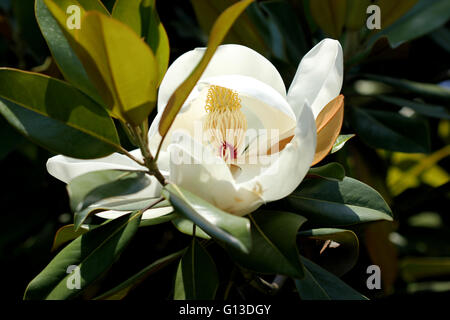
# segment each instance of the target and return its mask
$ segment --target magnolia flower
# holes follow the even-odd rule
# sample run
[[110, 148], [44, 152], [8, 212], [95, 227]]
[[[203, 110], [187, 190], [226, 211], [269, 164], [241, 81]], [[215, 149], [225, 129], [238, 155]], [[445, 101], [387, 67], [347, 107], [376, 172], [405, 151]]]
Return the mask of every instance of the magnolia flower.
[[[182, 187], [227, 212], [240, 216], [250, 213], [265, 203], [286, 197], [298, 187], [312, 164], [316, 149], [316, 118], [324, 107], [339, 95], [343, 78], [343, 60], [342, 49], [338, 41], [325, 39], [304, 56], [288, 91], [277, 69], [264, 57], [250, 48], [232, 44], [220, 46], [200, 79], [176, 117], [163, 143], [157, 164], [164, 176], [170, 181]], [[159, 121], [170, 97], [180, 84], [187, 78], [203, 56], [205, 48], [198, 48], [181, 55], [168, 69], [159, 89], [158, 102], [158, 113], [149, 130], [149, 146], [154, 155], [162, 139], [158, 131]], [[67, 183], [77, 176], [92, 171], [111, 169], [143, 169], [125, 155], [113, 154], [104, 158], [92, 160], [79, 160], [59, 155], [48, 160], [47, 167], [50, 174]], [[156, 197], [160, 195], [162, 186], [153, 177], [150, 186], [138, 193], [127, 197]], [[149, 209], [144, 215], [143, 219], [170, 212], [171, 208]], [[136, 157], [142, 158], [140, 150], [130, 152]], [[102, 215], [109, 218], [114, 217], [115, 212], [107, 212]], [[256, 131], [256, 136], [247, 133]]]

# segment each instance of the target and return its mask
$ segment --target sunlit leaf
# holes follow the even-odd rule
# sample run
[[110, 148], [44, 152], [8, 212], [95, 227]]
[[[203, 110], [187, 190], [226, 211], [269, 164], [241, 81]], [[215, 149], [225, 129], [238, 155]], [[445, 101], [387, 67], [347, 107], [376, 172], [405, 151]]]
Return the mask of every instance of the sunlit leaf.
[[157, 61], [149, 46], [128, 26], [117, 20], [95, 11], [86, 12], [82, 17], [80, 29], [68, 30], [66, 23], [66, 16], [63, 10], [51, 0], [43, 0], [48, 8], [61, 27], [72, 48], [85, 67], [87, 73], [106, 105], [110, 109], [113, 116], [137, 126], [144, 121], [155, 106], [157, 85], [159, 78]]
[[339, 135], [334, 144], [332, 148], [331, 153], [334, 153], [338, 151], [343, 148], [346, 142], [352, 138], [355, 137], [355, 134], [348, 134], [344, 135]]
[[[66, 80], [92, 98], [100, 104], [104, 104], [97, 91], [89, 78], [83, 65], [71, 47], [63, 32], [57, 22], [47, 8], [43, 0], [36, 0], [35, 5], [35, 10], [36, 18], [42, 33], [46, 40], [50, 50], [61, 72]], [[107, 11], [99, 0], [56, 0], [55, 2], [63, 7], [67, 8], [71, 5], [76, 5], [80, 8], [82, 13], [86, 10], [95, 10], [108, 15]]]
[[159, 16], [156, 10], [155, 0], [116, 0], [113, 10], [112, 15], [115, 19], [123, 22], [131, 27], [139, 36], [143, 37], [152, 49], [158, 63], [159, 77], [159, 84], [163, 78], [168, 66], [170, 53], [169, 40], [165, 29], [160, 21]]
[[73, 224], [69, 224], [64, 226], [59, 229], [55, 235], [52, 248], [51, 251], [54, 251], [61, 247], [64, 244], [68, 242], [77, 238], [83, 234], [89, 231], [89, 228], [84, 226], [75, 231], [75, 229]]
[[358, 30], [366, 25], [367, 15], [367, 9], [371, 4], [371, 0], [347, 0], [347, 13], [346, 17], [345, 26], [348, 30]]

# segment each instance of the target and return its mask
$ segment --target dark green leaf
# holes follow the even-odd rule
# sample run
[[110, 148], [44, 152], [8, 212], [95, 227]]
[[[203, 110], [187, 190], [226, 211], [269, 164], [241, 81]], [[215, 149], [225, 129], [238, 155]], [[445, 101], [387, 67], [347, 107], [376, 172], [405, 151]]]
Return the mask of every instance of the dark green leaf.
[[215, 207], [211, 204], [189, 192], [173, 184], [169, 184], [164, 187], [163, 192], [164, 197], [172, 204], [175, 209], [186, 218], [192, 221], [197, 225], [205, 232], [216, 239], [224, 242], [243, 252], [248, 252], [251, 247], [250, 222], [247, 218], [235, 216], [225, 212]]
[[174, 295], [174, 300], [207, 300], [214, 299], [219, 283], [219, 279], [216, 267], [211, 257], [205, 249], [195, 240], [185, 252], [180, 262], [176, 273]]
[[343, 166], [338, 163], [334, 162], [318, 167], [311, 168], [308, 172], [309, 177], [310, 176], [318, 176], [323, 178], [327, 178], [333, 180], [340, 180], [344, 179], [345, 175], [345, 170]]
[[376, 110], [370, 110], [358, 108], [352, 108], [350, 114], [350, 120], [352, 125], [360, 138], [369, 145], [375, 148], [380, 148], [388, 150], [409, 153], [426, 153], [430, 151], [430, 142], [429, 129], [426, 121], [417, 117], [404, 117], [398, 113]]
[[29, 139], [54, 152], [77, 158], [87, 159], [103, 157], [121, 149], [116, 129], [112, 120], [106, 111], [73, 87], [64, 82], [41, 75], [12, 69], [0, 68], [0, 111], [10, 124]]
[[[302, 239], [317, 240], [321, 240], [320, 246], [328, 245], [326, 248], [322, 247], [320, 251], [318, 251], [315, 260], [322, 266], [329, 271], [338, 276], [342, 276], [343, 275], [353, 268], [357, 261], [359, 254], [359, 243], [358, 238], [353, 231], [349, 230], [330, 228], [322, 228], [318, 229], [313, 229], [299, 232], [299, 242], [302, 243]], [[333, 241], [335, 245], [337, 243], [339, 247], [333, 247], [331, 243], [326, 241]]]
[[438, 29], [431, 33], [430, 32], [430, 37], [439, 45], [445, 50], [449, 53], [450, 53], [450, 31], [447, 27], [443, 27], [439, 29]]
[[[64, 248], [47, 266], [38, 276], [31, 281], [26, 290], [24, 297], [27, 300], [60, 300], [73, 298], [79, 295], [92, 283], [108, 270], [128, 244], [137, 230], [139, 225], [141, 214], [134, 212], [105, 224], [77, 238]], [[71, 290], [68, 284], [75, 275], [67, 274], [68, 266], [77, 266], [80, 274], [80, 289], [72, 288]]]
[[367, 300], [367, 298], [360, 294], [337, 277], [322, 268], [316, 264], [307, 259], [302, 257], [305, 267], [305, 277], [302, 279], [296, 279], [295, 283], [300, 296], [304, 300]]
[[442, 106], [436, 105], [427, 104], [423, 103], [395, 97], [380, 95], [378, 95], [375, 97], [382, 101], [395, 105], [402, 107], [408, 107], [420, 114], [431, 117], [442, 119], [450, 119], [450, 113], [448, 109]]
[[365, 184], [352, 178], [346, 177], [341, 181], [333, 181], [321, 178], [305, 179], [296, 191], [286, 198], [288, 204], [300, 214], [308, 218], [309, 222], [324, 226], [345, 226], [381, 220], [392, 221], [392, 214], [390, 209], [382, 197], [377, 191]]
[[398, 79], [385, 76], [376, 75], [372, 74], [364, 74], [363, 76], [368, 79], [384, 83], [393, 87], [428, 97], [439, 99], [446, 101], [450, 101], [450, 90], [441, 86], [434, 84], [428, 83], [424, 83], [416, 82], [404, 79]]
[[296, 244], [296, 239], [298, 230], [302, 224], [307, 220], [303, 217], [292, 213], [284, 212], [261, 211], [254, 213], [252, 221], [252, 249], [249, 254], [245, 254], [232, 248], [226, 247], [234, 261], [246, 268], [260, 273], [281, 274], [296, 278], [302, 278], [304, 274], [303, 266], [300, 260]]
[[447, 0], [420, 0], [412, 9], [394, 23], [376, 34], [369, 42], [369, 46], [372, 46], [376, 41], [382, 37], [387, 37], [388, 41], [393, 49], [406, 42], [422, 36], [444, 25], [450, 19], [450, 2]]
[[146, 278], [155, 273], [176, 260], [186, 252], [186, 248], [182, 250], [177, 252], [160, 259], [149, 265], [133, 276], [112, 289], [101, 295], [95, 298], [94, 300], [120, 300], [124, 298], [128, 293], [145, 280]]
[[131, 172], [116, 170], [105, 170], [86, 173], [71, 180], [67, 187], [68, 192], [70, 199], [70, 205], [75, 214], [74, 219], [75, 229], [77, 230], [93, 210], [88, 207], [102, 200], [119, 196], [133, 194], [147, 187], [151, 181], [145, 172]]

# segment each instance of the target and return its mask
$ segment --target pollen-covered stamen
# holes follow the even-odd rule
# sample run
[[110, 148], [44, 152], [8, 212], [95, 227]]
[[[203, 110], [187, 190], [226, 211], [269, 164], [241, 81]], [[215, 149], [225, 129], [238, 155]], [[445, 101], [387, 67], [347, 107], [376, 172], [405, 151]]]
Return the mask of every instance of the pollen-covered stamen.
[[203, 130], [207, 133], [209, 142], [211, 143], [219, 156], [229, 163], [234, 162], [238, 156], [242, 151], [245, 139], [245, 134], [247, 130], [247, 120], [241, 110], [241, 101], [237, 93], [230, 89], [214, 85], [211, 85], [208, 90], [205, 108], [207, 115], [203, 124]]

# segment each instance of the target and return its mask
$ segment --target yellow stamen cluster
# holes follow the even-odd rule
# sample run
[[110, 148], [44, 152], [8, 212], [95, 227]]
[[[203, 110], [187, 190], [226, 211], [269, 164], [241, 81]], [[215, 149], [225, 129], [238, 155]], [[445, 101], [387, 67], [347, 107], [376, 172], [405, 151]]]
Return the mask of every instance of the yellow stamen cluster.
[[245, 134], [247, 130], [247, 121], [245, 116], [241, 110], [241, 100], [236, 92], [230, 89], [218, 86], [211, 85], [208, 91], [206, 100], [205, 109], [208, 113], [205, 119], [203, 126], [204, 131], [208, 134], [208, 140], [216, 150], [218, 155], [222, 157], [226, 162], [231, 162], [235, 161], [242, 151], [245, 140]]
[[211, 85], [208, 91], [205, 108], [207, 112], [219, 111], [223, 112], [228, 110], [229, 111], [233, 111], [241, 109], [241, 100], [238, 95], [238, 93], [230, 89], [215, 85]]

